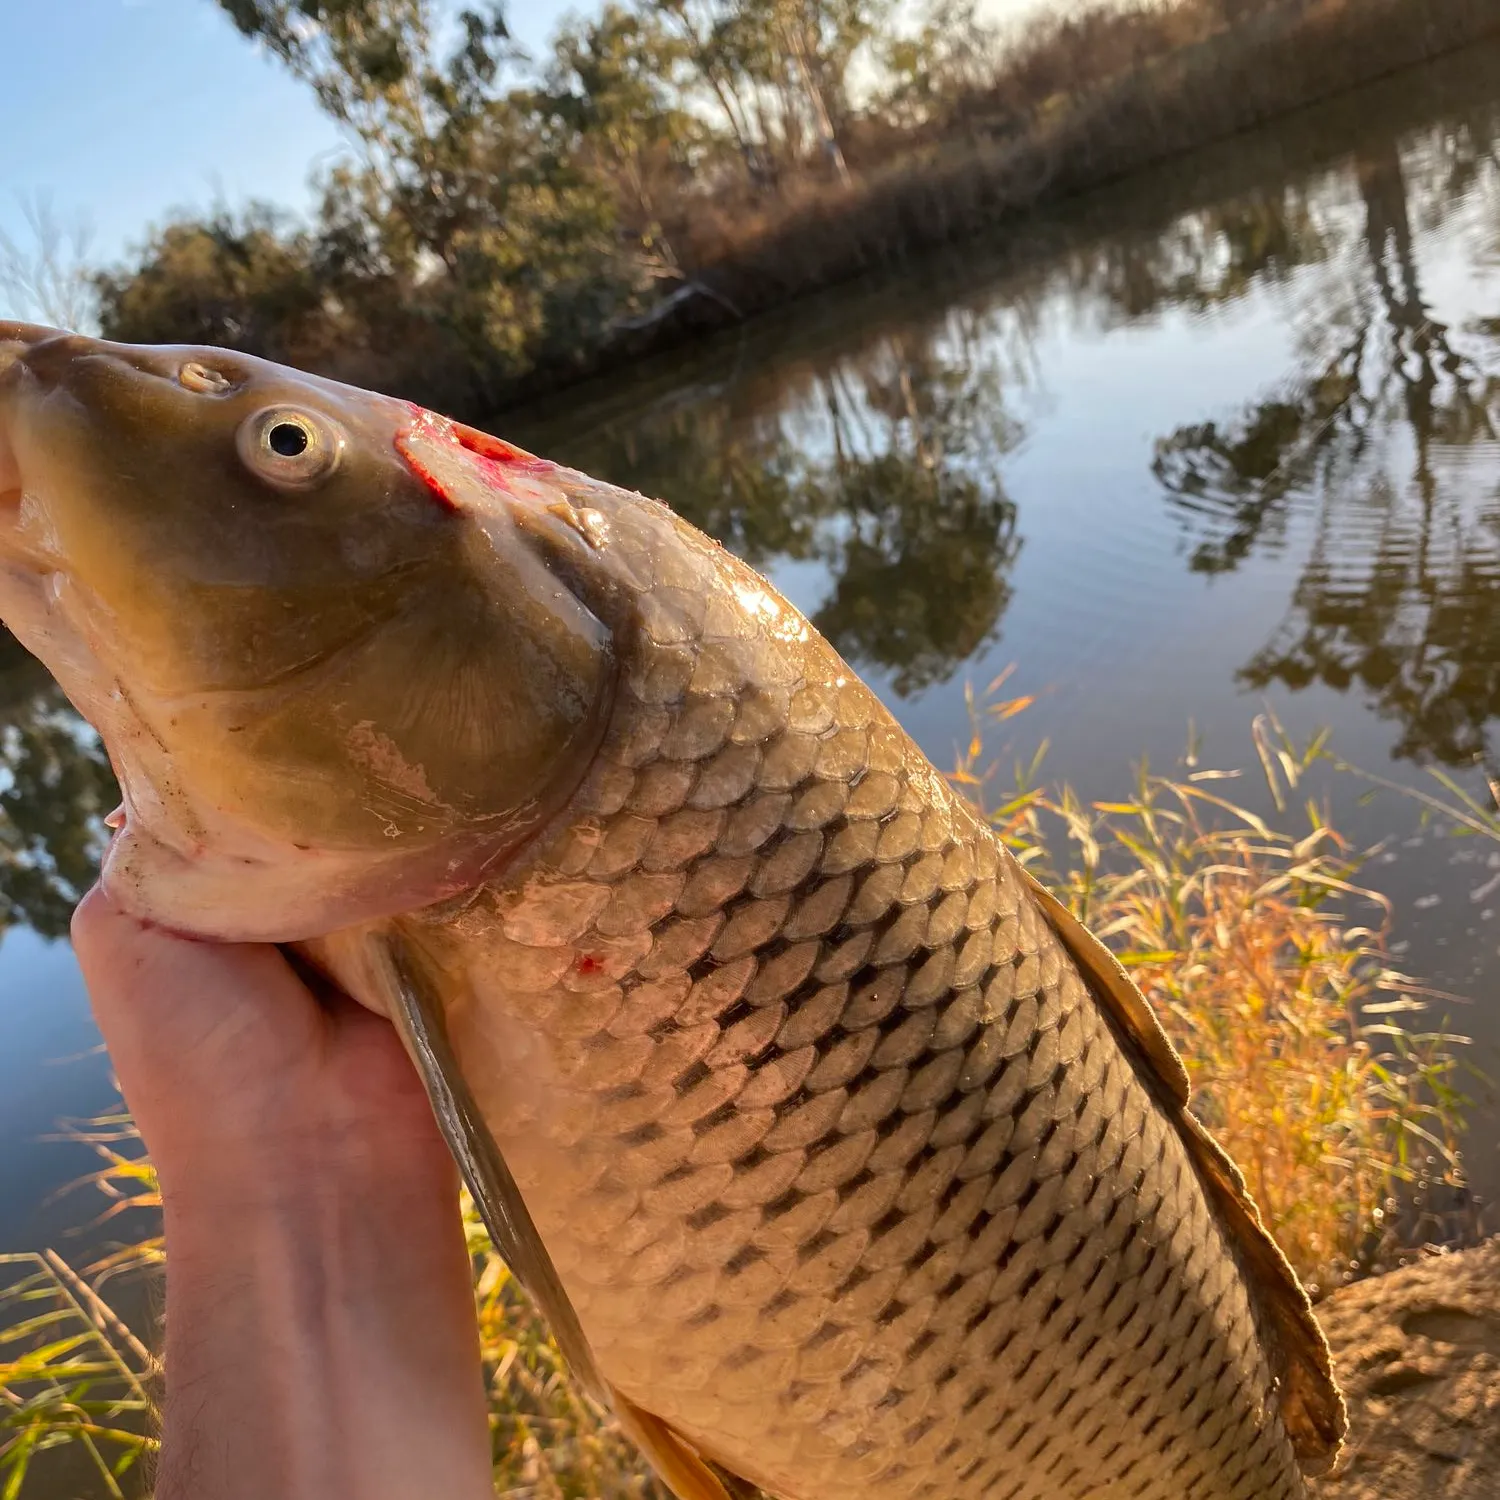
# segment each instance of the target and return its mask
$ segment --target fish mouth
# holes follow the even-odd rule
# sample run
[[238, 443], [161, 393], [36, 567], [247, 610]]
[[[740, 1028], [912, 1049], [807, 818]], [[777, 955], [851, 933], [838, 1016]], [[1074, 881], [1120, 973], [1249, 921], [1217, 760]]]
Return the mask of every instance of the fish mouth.
[[22, 516], [28, 485], [35, 485], [35, 475], [28, 475], [25, 451], [29, 408], [38, 393], [38, 378], [30, 363], [38, 349], [66, 338], [59, 330], [39, 325], [0, 320], [0, 618], [16, 639], [48, 668], [80, 714], [97, 728], [109, 692], [97, 656], [65, 604], [66, 571], [43, 539], [27, 536]]
[[28, 378], [26, 356], [35, 346], [58, 336], [58, 331], [38, 325], [0, 321], [0, 515], [13, 520], [19, 508], [23, 486], [23, 478], [13, 430], [20, 392]]
[[19, 461], [10, 430], [11, 425], [5, 418], [4, 389], [12, 381], [8, 377], [4, 351], [0, 348], [0, 513], [11, 514], [19, 509], [22, 490], [22, 479]]

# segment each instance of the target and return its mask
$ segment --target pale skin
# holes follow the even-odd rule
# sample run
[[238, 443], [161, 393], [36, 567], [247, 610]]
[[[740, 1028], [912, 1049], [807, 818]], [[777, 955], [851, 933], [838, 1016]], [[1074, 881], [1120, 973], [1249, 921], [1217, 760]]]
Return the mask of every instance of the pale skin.
[[342, 996], [314, 994], [274, 947], [200, 943], [167, 934], [120, 913], [97, 888], [79, 906], [72, 932], [100, 1029], [161, 1181], [168, 1259], [165, 1329], [166, 1390], [156, 1500], [324, 1500], [333, 1495], [369, 1500], [488, 1500], [493, 1494], [488, 1430], [469, 1267], [458, 1209], [458, 1179], [414, 1071], [390, 1025]]

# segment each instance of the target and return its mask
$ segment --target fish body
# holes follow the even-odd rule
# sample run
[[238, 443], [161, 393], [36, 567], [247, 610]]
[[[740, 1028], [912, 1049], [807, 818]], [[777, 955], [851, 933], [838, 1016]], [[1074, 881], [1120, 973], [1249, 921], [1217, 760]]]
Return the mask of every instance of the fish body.
[[[0, 378], [0, 493], [18, 497], [0, 609], [100, 729], [122, 774], [128, 815], [104, 871], [119, 900], [191, 932], [290, 943], [402, 1026], [504, 1250], [552, 1319], [565, 1352], [684, 1497], [724, 1493], [710, 1465], [788, 1500], [1086, 1500], [1293, 1500], [1338, 1447], [1344, 1415], [1315, 1319], [1232, 1165], [1187, 1111], [1186, 1076], [1142, 998], [1105, 949], [1023, 870], [824, 639], [763, 579], [666, 508], [411, 408], [218, 351], [123, 349], [13, 328]], [[314, 438], [350, 455], [299, 489], [255, 445], [267, 412], [305, 412]], [[179, 644], [127, 566], [156, 548], [207, 628]], [[114, 554], [75, 562], [125, 486]], [[197, 442], [220, 487], [183, 475], [172, 434]], [[67, 441], [112, 452], [107, 466], [61, 456]], [[256, 485], [274, 493], [242, 537], [224, 538], [260, 500]], [[144, 431], [118, 390], [157, 406]], [[153, 486], [167, 520], [135, 497]], [[189, 365], [225, 382], [204, 393]]]

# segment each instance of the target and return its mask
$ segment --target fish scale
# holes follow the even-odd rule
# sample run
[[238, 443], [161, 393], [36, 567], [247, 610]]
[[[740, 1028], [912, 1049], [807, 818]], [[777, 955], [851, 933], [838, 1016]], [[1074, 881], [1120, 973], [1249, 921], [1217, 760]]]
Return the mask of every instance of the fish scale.
[[[798, 1497], [1272, 1500], [1304, 1494], [1266, 1351], [1275, 1349], [1247, 1271], [1147, 1070], [1049, 923], [1015, 862], [836, 655], [766, 583], [658, 506], [610, 510], [609, 567], [638, 593], [616, 638], [622, 669], [610, 730], [562, 828], [459, 917], [407, 927], [437, 970], [463, 976], [447, 1019], [461, 1068], [526, 1200], [608, 1381], [726, 1467], [775, 1493]], [[588, 504], [591, 482], [568, 475], [572, 499]]]

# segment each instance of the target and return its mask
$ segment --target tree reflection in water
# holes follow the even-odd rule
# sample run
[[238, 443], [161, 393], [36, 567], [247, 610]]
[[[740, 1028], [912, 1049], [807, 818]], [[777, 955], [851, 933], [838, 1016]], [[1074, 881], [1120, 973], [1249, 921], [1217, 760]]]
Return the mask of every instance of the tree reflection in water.
[[21, 923], [50, 939], [66, 936], [73, 907], [94, 878], [107, 835], [102, 820], [119, 798], [104, 750], [42, 668], [26, 655], [10, 635], [0, 630], [0, 931]]
[[1207, 574], [1232, 571], [1254, 552], [1282, 545], [1290, 514], [1300, 505], [1317, 504], [1313, 541], [1284, 619], [1239, 675], [1247, 686], [1358, 688], [1379, 714], [1400, 725], [1395, 755], [1461, 765], [1489, 756], [1488, 727], [1500, 714], [1500, 487], [1495, 462], [1500, 426], [1500, 344], [1484, 326], [1456, 330], [1443, 323], [1423, 291], [1413, 223], [1432, 229], [1462, 206], [1500, 206], [1497, 120], [1490, 115], [1430, 132], [1403, 158], [1394, 139], [1371, 141], [1357, 153], [1350, 178], [1358, 194], [1352, 211], [1321, 216], [1344, 230], [1320, 237], [1327, 253], [1314, 304], [1303, 310], [1301, 343], [1308, 372], [1223, 425], [1211, 422], [1184, 427], [1159, 443], [1154, 468], [1193, 538], [1189, 566]]
[[828, 590], [813, 621], [855, 667], [884, 670], [895, 693], [903, 697], [946, 680], [995, 633], [1010, 597], [1009, 574], [1019, 550], [1016, 508], [1003, 489], [999, 467], [1021, 433], [1003, 403], [1011, 350], [986, 319], [957, 314], [918, 328], [903, 326], [816, 365], [789, 363], [771, 393], [762, 387], [666, 406], [553, 448], [569, 462], [668, 501], [676, 510], [755, 566], [779, 561], [815, 563], [828, 574]]

